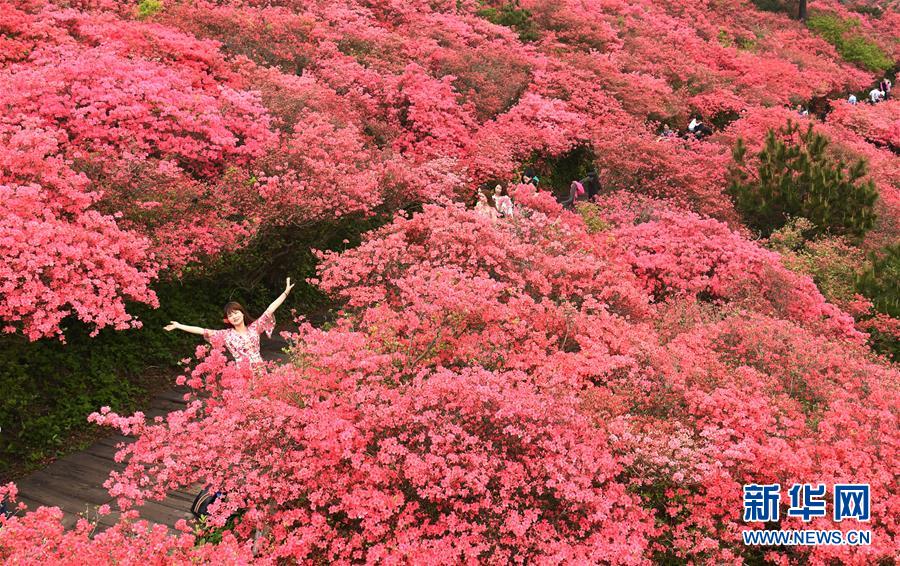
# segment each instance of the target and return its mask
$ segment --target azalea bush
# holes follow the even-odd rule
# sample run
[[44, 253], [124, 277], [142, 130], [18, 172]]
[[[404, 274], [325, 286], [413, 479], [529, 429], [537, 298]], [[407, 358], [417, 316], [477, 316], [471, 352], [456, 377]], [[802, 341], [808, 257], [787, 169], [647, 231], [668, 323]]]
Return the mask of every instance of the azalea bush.
[[[876, 249], [897, 240], [900, 178], [890, 126], [895, 106], [845, 108], [836, 98], [868, 89], [878, 77], [844, 58], [831, 43], [783, 13], [761, 12], [744, 1], [370, 2], [93, 1], [69, 3], [0, 1], [0, 75], [10, 87], [0, 95], [0, 189], [11, 213], [0, 219], [0, 317], [5, 332], [33, 340], [66, 338], [68, 317], [76, 317], [89, 335], [152, 322], [141, 310], [165, 302], [157, 283], [207, 275], [261, 290], [285, 263], [338, 305], [322, 325], [320, 316], [290, 322], [289, 364], [255, 368], [232, 364], [218, 349], [201, 345], [181, 381], [192, 389], [186, 408], [152, 420], [106, 405], [90, 421], [137, 438], [117, 455], [126, 466], [106, 483], [120, 511], [199, 483], [225, 494], [210, 507], [206, 534], [168, 534], [124, 516], [107, 534], [90, 537], [89, 523], [63, 532], [57, 511], [43, 510], [0, 520], [0, 556], [6, 562], [52, 561], [295, 562], [677, 563], [855, 563], [889, 561], [896, 554], [897, 370], [866, 346], [872, 332], [890, 332], [892, 321], [875, 315], [866, 327], [858, 300], [839, 301], [843, 272], [816, 281], [780, 254], [751, 240], [727, 187], [736, 140], [753, 156], [795, 113], [785, 106], [819, 97], [832, 98], [833, 113], [814, 125], [836, 163], [868, 163], [858, 211], [839, 207], [839, 217], [808, 215], [818, 228], [859, 234], [860, 249]], [[761, 483], [870, 483], [873, 519], [864, 525], [816, 518], [813, 529], [872, 528], [872, 546], [751, 549], [742, 544], [741, 485]], [[495, 222], [466, 209], [475, 188], [501, 181], [517, 206], [515, 216]], [[562, 209], [548, 189], [563, 188], [595, 167], [605, 195], [574, 213]], [[894, 61], [896, 13], [858, 17], [853, 32]], [[681, 132], [695, 115], [716, 127], [712, 136], [657, 138], [662, 122]], [[336, 217], [371, 229], [362, 240], [333, 227]], [[815, 257], [837, 257], [842, 247], [815, 242]], [[539, 187], [518, 184], [525, 166], [537, 168]], [[841, 19], [850, 17], [842, 3], [822, 0]], [[245, 263], [231, 272], [222, 265], [243, 252]], [[314, 273], [306, 262], [310, 246], [318, 249]], [[786, 517], [785, 529], [806, 526]]]
[[[890, 555], [899, 536], [891, 520], [897, 441], [896, 369], [872, 360], [852, 319], [826, 303], [810, 280], [787, 271], [776, 256], [711, 219], [696, 216], [663, 201], [618, 194], [607, 197], [597, 208], [608, 228], [597, 231], [528, 185], [514, 190], [521, 214], [509, 221], [492, 221], [454, 205], [432, 206], [373, 231], [357, 249], [323, 254], [318, 284], [346, 305], [329, 329], [316, 328], [302, 321], [291, 337], [290, 364], [258, 370], [228, 362], [222, 351], [198, 348], [199, 361], [183, 381], [197, 392], [186, 409], [152, 421], [103, 409], [90, 418], [138, 438], [120, 451], [127, 468], [112, 475], [106, 485], [123, 510], [199, 482], [227, 495], [210, 507], [209, 526], [229, 528], [241, 548], [254, 547], [257, 559], [325, 560], [343, 562], [428, 558], [432, 562], [595, 561], [638, 563], [654, 560], [730, 561], [753, 558], [742, 542], [741, 485], [753, 482], [869, 482], [873, 489], [872, 547], [807, 547], [797, 554], [775, 552], [786, 561], [873, 559]], [[813, 521], [814, 528], [853, 528], [824, 518]], [[784, 519], [783, 528], [802, 528], [794, 519]], [[740, 273], [769, 276], [742, 282]]]
[[[524, 163], [534, 163], [561, 188], [582, 171], [582, 160], [560, 168], [576, 151], [604, 172], [603, 186], [674, 199], [693, 210], [733, 222], [737, 217], [724, 189], [733, 134], [739, 133], [750, 146], [764, 141], [754, 121], [778, 105], [868, 88], [877, 77], [845, 61], [827, 41], [784, 14], [761, 13], [739, 2], [721, 2], [712, 8], [691, 3], [591, 4], [537, 0], [374, 6], [350, 0], [345, 4], [162, 2], [131, 3], [107, 0], [62, 7], [46, 0], [2, 4], [0, 70], [5, 82], [3, 184], [13, 211], [0, 228], [8, 241], [2, 249], [8, 270], [0, 280], [0, 313], [5, 331], [38, 338], [64, 335], [59, 322], [71, 314], [97, 329], [140, 325], [125, 307], [128, 300], [156, 305], [150, 286], [156, 278], [177, 279], [184, 269], [201, 270], [220, 254], [242, 249], [272, 226], [302, 227], [339, 216], [381, 214], [416, 203], [467, 197], [470, 185], [517, 177]], [[866, 158], [887, 217], [897, 217], [897, 170], [891, 149], [890, 119], [861, 116], [836, 120], [828, 132], [848, 162]], [[884, 40], [896, 26], [896, 14], [858, 15], [829, 0], [828, 13], [853, 25], [852, 36], [872, 43], [887, 60], [896, 59], [896, 45]], [[655, 141], [658, 122], [668, 121], [677, 131], [698, 114], [727, 131], [702, 142]], [[877, 227], [882, 244], [896, 226]]]

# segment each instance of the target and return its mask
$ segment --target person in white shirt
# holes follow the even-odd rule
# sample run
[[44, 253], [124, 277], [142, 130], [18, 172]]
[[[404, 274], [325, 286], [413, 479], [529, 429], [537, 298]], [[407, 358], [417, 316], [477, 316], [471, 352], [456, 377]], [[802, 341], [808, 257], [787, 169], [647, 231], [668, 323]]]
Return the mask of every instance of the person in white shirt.
[[511, 199], [508, 195], [504, 194], [504, 189], [499, 183], [495, 188], [492, 196], [495, 208], [501, 217], [511, 217], [514, 213], [514, 207]]
[[702, 139], [712, 134], [712, 130], [708, 127], [698, 118], [694, 118], [688, 125], [688, 130], [694, 135], [697, 140]]
[[884, 92], [877, 88], [875, 88], [870, 91], [869, 96], [870, 100], [873, 104], [881, 101], [884, 97]]
[[856, 105], [858, 102], [857, 98], [854, 94], [850, 94], [848, 98], [847, 102], [852, 105]]

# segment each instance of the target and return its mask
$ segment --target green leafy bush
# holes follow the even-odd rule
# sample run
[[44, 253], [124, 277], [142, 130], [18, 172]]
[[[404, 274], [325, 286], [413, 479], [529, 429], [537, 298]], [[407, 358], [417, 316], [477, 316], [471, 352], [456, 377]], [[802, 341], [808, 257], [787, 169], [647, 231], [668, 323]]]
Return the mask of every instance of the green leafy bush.
[[142, 19], [150, 17], [156, 14], [162, 10], [162, 2], [159, 0], [142, 0], [138, 5], [138, 17]]
[[[859, 275], [856, 281], [856, 287], [859, 293], [871, 300], [877, 314], [876, 319], [885, 315], [894, 319], [900, 319], [900, 241], [884, 248], [871, 256], [869, 264]], [[869, 330], [871, 347], [896, 362], [900, 360], [900, 337], [896, 331], [886, 329], [874, 323]]]
[[600, 207], [595, 204], [587, 202], [579, 202], [576, 206], [576, 210], [582, 218], [589, 233], [596, 233], [610, 229], [611, 225], [603, 219]]
[[859, 32], [860, 21], [854, 18], [843, 19], [836, 15], [827, 13], [815, 12], [808, 17], [807, 24], [809, 29], [820, 35], [835, 47], [841, 56], [846, 60], [871, 71], [878, 72], [883, 72], [893, 67], [894, 63], [881, 49], [878, 45]]
[[477, 15], [495, 24], [512, 28], [517, 32], [521, 40], [527, 42], [535, 41], [540, 37], [531, 18], [531, 13], [527, 10], [519, 8], [515, 3], [506, 3], [498, 7], [488, 6], [479, 10]]
[[767, 247], [779, 252], [786, 267], [794, 271], [810, 275], [819, 289], [829, 302], [845, 307], [857, 298], [856, 280], [861, 266], [866, 264], [865, 253], [842, 237], [824, 236], [808, 240], [805, 235], [815, 233], [815, 228], [811, 222], [803, 218], [792, 219], [783, 227], [773, 232], [766, 243]]
[[792, 217], [804, 217], [813, 223], [815, 233], [829, 233], [835, 235], [861, 236], [874, 225], [877, 192], [872, 181], [866, 179], [867, 169], [865, 161], [860, 160], [848, 166], [843, 160], [833, 158], [827, 151], [829, 142], [826, 137], [813, 131], [812, 124], [803, 133], [797, 124], [790, 122], [782, 129], [768, 131], [764, 146], [753, 165], [748, 162], [745, 143], [739, 138], [733, 150], [734, 162], [731, 167], [729, 191], [737, 208], [748, 224], [767, 236], [782, 226]]
[[873, 256], [869, 265], [859, 276], [856, 283], [858, 291], [872, 301], [875, 309], [892, 317], [900, 317], [900, 241], [884, 248]]
[[214, 308], [205, 308], [195, 298], [207, 290], [197, 286], [170, 285], [156, 288], [164, 308], [154, 310], [142, 305], [131, 305], [129, 309], [143, 321], [144, 328], [122, 331], [105, 329], [91, 339], [90, 330], [76, 321], [67, 321], [66, 343], [51, 339], [30, 342], [18, 335], [7, 335], [0, 338], [0, 408], [0, 477], [35, 466], [47, 458], [72, 448], [71, 434], [88, 429], [86, 416], [104, 405], [126, 412], [137, 408], [137, 403], [153, 384], [150, 378], [163, 379], [172, 373], [178, 359], [190, 353], [195, 340], [181, 333], [167, 333], [161, 329], [169, 320], [180, 318], [210, 324], [216, 318]]

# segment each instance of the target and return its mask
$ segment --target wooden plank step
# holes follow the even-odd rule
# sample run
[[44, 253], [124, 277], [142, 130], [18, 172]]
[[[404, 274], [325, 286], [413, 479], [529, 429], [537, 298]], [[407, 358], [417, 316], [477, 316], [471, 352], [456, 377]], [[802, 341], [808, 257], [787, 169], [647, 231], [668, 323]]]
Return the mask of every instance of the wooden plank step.
[[91, 451], [86, 451], [70, 455], [53, 463], [47, 468], [54, 467], [66, 467], [73, 466], [102, 473], [107, 478], [111, 470], [115, 470], [119, 471], [124, 468], [124, 464], [110, 462], [111, 457], [104, 457]]
[[102, 458], [90, 457], [90, 453], [79, 453], [80, 458], [67, 458], [63, 460], [58, 460], [42, 470], [57, 475], [68, 473], [75, 473], [84, 478], [90, 478], [92, 482], [102, 482], [108, 477], [112, 467], [109, 461]]
[[[32, 475], [18, 487], [26, 495], [39, 501], [51, 502], [60, 501], [59, 506], [65, 510], [73, 512], [80, 512], [85, 505], [92, 506], [98, 506], [110, 502], [112, 499], [106, 490], [98, 484], [79, 478], [74, 474], [53, 475], [45, 470]], [[73, 504], [70, 502], [75, 502], [75, 506], [65, 506]]]
[[[39, 507], [58, 507], [55, 505], [49, 504], [29, 497], [20, 493], [17, 498], [17, 502], [23, 502], [27, 507], [27, 511], [30, 512], [36, 511]], [[63, 519], [62, 521], [64, 528], [68, 529], [74, 527], [79, 517], [72, 513], [63, 510]], [[22, 516], [22, 512], [17, 511], [17, 515]]]
[[83, 515], [89, 512], [95, 512], [97, 506], [89, 504], [74, 493], [60, 493], [54, 490], [48, 489], [38, 484], [27, 484], [22, 490], [22, 497], [32, 500], [44, 506], [54, 507], [58, 507], [65, 512], [74, 515]]
[[115, 455], [118, 451], [118, 448], [111, 444], [100, 444], [99, 442], [92, 445], [82, 453], [87, 454], [94, 458], [101, 459], [107, 462], [110, 467], [121, 466], [121, 464], [114, 461]]
[[150, 409], [166, 409], [172, 411], [178, 411], [183, 410], [186, 405], [186, 403], [158, 397], [151, 400], [150, 405]]
[[139, 513], [141, 517], [149, 521], [166, 525], [173, 528], [175, 524], [180, 519], [188, 519], [193, 518], [188, 509], [179, 510], [163, 505], [158, 502], [148, 502], [138, 508]]
[[62, 469], [53, 471], [44, 470], [47, 480], [44, 488], [53, 492], [64, 494], [74, 492], [87, 503], [98, 505], [109, 503], [112, 499], [107, 489], [102, 486], [106, 479], [105, 475], [80, 476], [76, 469]]
[[182, 405], [186, 405], [187, 401], [184, 401], [183, 396], [188, 390], [183, 391], [169, 390], [155, 396], [154, 399], [163, 399], [175, 403]]

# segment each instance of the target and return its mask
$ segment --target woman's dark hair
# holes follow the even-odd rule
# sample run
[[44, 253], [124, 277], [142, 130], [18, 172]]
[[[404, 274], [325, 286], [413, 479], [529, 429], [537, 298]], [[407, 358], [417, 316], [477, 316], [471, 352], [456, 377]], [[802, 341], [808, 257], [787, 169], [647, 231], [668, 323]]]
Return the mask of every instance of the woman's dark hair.
[[246, 310], [241, 304], [237, 302], [231, 301], [225, 305], [223, 310], [226, 320], [230, 314], [235, 311], [239, 311], [243, 314], [244, 322], [245, 326], [249, 326], [253, 321]]
[[532, 178], [535, 176], [535, 172], [533, 168], [531, 167], [525, 167], [523, 175]]

